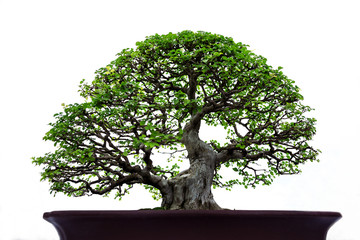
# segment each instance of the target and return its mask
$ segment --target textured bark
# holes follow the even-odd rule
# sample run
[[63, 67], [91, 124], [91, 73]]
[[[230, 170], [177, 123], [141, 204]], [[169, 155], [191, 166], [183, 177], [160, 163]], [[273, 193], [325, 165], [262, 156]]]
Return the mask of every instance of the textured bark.
[[190, 168], [180, 174], [175, 178], [170, 181], [170, 185], [171, 193], [164, 196], [163, 206], [167, 209], [173, 210], [184, 209], [202, 209], [217, 210], [222, 208], [214, 201], [211, 189], [214, 170], [213, 168], [203, 162], [198, 161], [192, 164]]
[[221, 208], [214, 200], [211, 190], [217, 158], [217, 153], [207, 144], [200, 139], [199, 138], [198, 134], [200, 126], [201, 116], [200, 114], [193, 115], [191, 120], [185, 127], [182, 141], [185, 145], [188, 152], [188, 157], [190, 161], [190, 168], [169, 181], [169, 187], [167, 191], [163, 193], [163, 201], [162, 206], [169, 210], [184, 209], [202, 209], [217, 210]]

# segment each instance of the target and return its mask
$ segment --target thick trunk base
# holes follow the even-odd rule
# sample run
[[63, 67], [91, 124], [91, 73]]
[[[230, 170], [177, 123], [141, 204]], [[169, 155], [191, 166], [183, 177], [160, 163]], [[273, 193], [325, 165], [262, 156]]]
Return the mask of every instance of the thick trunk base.
[[162, 207], [166, 209], [173, 210], [221, 210], [222, 208], [216, 203], [214, 199], [211, 191], [213, 174], [211, 170], [197, 166], [194, 171], [189, 170], [179, 175], [171, 181], [171, 189], [170, 194], [163, 196], [163, 200]]

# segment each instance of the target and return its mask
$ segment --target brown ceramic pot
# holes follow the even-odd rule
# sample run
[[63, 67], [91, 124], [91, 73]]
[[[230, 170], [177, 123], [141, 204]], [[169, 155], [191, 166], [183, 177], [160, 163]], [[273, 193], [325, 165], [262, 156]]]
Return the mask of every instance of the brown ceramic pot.
[[213, 211], [193, 210], [173, 211], [151, 210], [140, 210], [136, 211], [57, 211], [44, 213], [44, 219], [53, 224], [62, 240], [167, 240], [263, 240], [326, 240], [327, 231], [335, 222], [341, 218], [341, 214], [336, 212], [314, 212], [292, 211], [261, 211], [217, 210]]

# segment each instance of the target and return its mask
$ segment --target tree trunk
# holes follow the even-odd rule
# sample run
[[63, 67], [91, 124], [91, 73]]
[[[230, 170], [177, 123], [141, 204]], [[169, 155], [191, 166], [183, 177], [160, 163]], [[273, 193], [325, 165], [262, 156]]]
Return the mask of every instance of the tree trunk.
[[182, 142], [186, 147], [190, 164], [190, 168], [187, 170], [179, 174], [175, 178], [168, 180], [168, 186], [166, 191], [162, 191], [163, 199], [162, 207], [172, 210], [181, 209], [199, 209], [216, 210], [223, 209], [214, 201], [211, 189], [215, 170], [215, 166], [217, 155], [211, 146], [203, 141], [199, 137], [199, 133], [201, 118], [201, 114], [192, 115], [191, 121], [185, 126], [183, 135]]
[[222, 209], [215, 201], [212, 194], [211, 189], [214, 172], [214, 168], [203, 162], [198, 161], [193, 163], [189, 169], [181, 173], [173, 179], [170, 180], [169, 184], [171, 189], [170, 193], [163, 196], [163, 200], [162, 207], [172, 210], [187, 209], [196, 209], [217, 210]]

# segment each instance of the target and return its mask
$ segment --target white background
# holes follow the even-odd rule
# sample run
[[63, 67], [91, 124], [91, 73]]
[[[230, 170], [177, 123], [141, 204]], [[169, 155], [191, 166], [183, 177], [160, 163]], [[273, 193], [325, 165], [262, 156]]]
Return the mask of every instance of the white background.
[[276, 179], [272, 186], [248, 190], [238, 187], [231, 192], [214, 191], [215, 198], [222, 207], [244, 209], [339, 211], [344, 217], [329, 230], [328, 240], [359, 240], [360, 187], [358, 176], [360, 167], [359, 144], [360, 127], [358, 118], [360, 81], [360, 38], [358, 34], [360, 21], [358, 1], [343, 0], [333, 1], [304, 0], [300, 1], [277, 0], [229, 1], [225, 0], [217, 1], [184, 0], [180, 1], [153, 1], [65, 0], [60, 1], [48, 0], [0, 0], [0, 107], [0, 240], [41, 239], [59, 239], [53, 226], [42, 219], [43, 212], [55, 210], [78, 209], [135, 209], [158, 206], [160, 202], [153, 201], [150, 194], [140, 189], [134, 191], [122, 201], [99, 197], [69, 198], [59, 194], [55, 197], [49, 194], [47, 182], [40, 182], [40, 169], [31, 164], [31, 157], [41, 155], [53, 149], [53, 144], [41, 141], [54, 114], [62, 110], [61, 103], [81, 102], [77, 92], [80, 79], [92, 80], [95, 70], [111, 62], [122, 48], [135, 47], [135, 42], [144, 40], [145, 36], [185, 30], [201, 30], [233, 37], [235, 41], [248, 44], [254, 52], [267, 58], [270, 65], [284, 67], [283, 71], [290, 78], [295, 80], [305, 98], [304, 103], [316, 109], [312, 116], [318, 119], [317, 132], [313, 145], [322, 150], [321, 163], [310, 163], [304, 166], [302, 175], [283, 176]]

